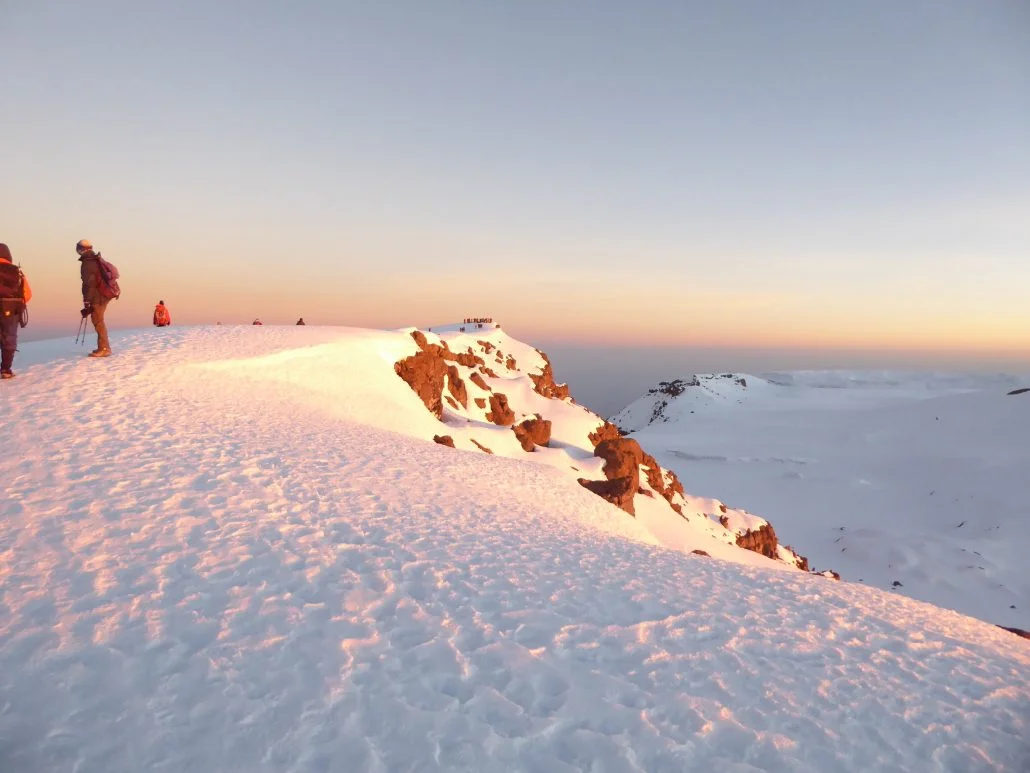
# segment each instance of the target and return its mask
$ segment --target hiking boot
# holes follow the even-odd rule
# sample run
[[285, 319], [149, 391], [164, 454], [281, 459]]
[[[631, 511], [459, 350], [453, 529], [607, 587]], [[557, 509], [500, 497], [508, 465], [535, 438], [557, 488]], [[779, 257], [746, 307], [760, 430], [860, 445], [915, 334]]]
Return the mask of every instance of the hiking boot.
[[5, 380], [12, 379], [16, 376], [12, 371], [8, 370], [0, 371], [0, 380]]
[[108, 357], [111, 353], [111, 349], [99, 349], [95, 350], [89, 354], [89, 357]]

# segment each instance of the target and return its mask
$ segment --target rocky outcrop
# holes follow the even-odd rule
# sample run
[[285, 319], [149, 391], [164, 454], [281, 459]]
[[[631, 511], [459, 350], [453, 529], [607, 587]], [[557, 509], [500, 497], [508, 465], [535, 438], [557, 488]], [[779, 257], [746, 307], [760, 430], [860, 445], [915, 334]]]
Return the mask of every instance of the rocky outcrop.
[[635, 482], [638, 476], [639, 466], [643, 460], [643, 452], [638, 442], [631, 438], [619, 438], [603, 441], [594, 448], [594, 456], [604, 460], [603, 470], [608, 481], [620, 477], [633, 476]]
[[505, 365], [508, 370], [516, 370], [517, 368], [516, 360], [512, 355], [508, 355], [505, 360]]
[[534, 374], [529, 374], [530, 379], [534, 382], [534, 390], [539, 394], [545, 397], [553, 399], [565, 399], [569, 397], [569, 388], [567, 384], [556, 384], [554, 380], [552, 366], [546, 354], [537, 350], [544, 362], [544, 367], [542, 373], [538, 375]]
[[598, 481], [579, 478], [578, 482], [584, 487], [630, 514], [635, 515], [633, 504], [633, 498], [637, 488], [636, 482], [630, 476], [611, 480]]
[[453, 397], [463, 408], [467, 408], [467, 390], [464, 381], [461, 379], [459, 371], [455, 365], [448, 366], [447, 379], [448, 390]]
[[434, 435], [433, 439], [435, 443], [453, 448], [455, 448], [455, 444], [453, 438], [448, 435]]
[[[756, 530], [749, 530], [736, 536], [736, 544], [740, 547], [760, 554], [775, 560], [778, 556], [778, 541], [774, 530], [771, 524], [765, 522]], [[726, 519], [721, 517], [720, 521], [726, 526]]]
[[493, 454], [492, 450], [475, 440], [470, 438], [470, 442], [482, 451], [488, 454]]
[[595, 431], [588, 434], [588, 439], [595, 448], [601, 442], [605, 440], [611, 440], [621, 438], [622, 434], [620, 430], [617, 426], [606, 421], [604, 421]]
[[470, 381], [484, 391], [488, 392], [492, 391], [489, 385], [485, 381], [480, 373], [476, 372], [470, 375]]
[[474, 404], [481, 409], [485, 408], [486, 404], [486, 399], [479, 397], [474, 398]]
[[642, 462], [649, 486], [666, 499], [672, 508], [681, 514], [682, 508], [672, 501], [677, 494], [681, 496], [685, 494], [683, 486], [673, 471], [669, 470], [664, 470], [651, 455], [644, 453]]
[[594, 449], [594, 456], [604, 460], [603, 470], [606, 481], [591, 481], [584, 479], [579, 479], [580, 484], [614, 504], [630, 514], [635, 515], [633, 498], [639, 487], [639, 467], [643, 458], [643, 452], [636, 440], [629, 438], [618, 438], [601, 441]]
[[542, 419], [538, 413], [535, 417], [526, 419], [511, 428], [525, 451], [532, 452], [538, 446], [547, 447], [550, 441], [552, 424], [550, 420]]
[[492, 393], [489, 399], [490, 410], [486, 415], [486, 419], [492, 423], [502, 426], [508, 426], [514, 423], [515, 419], [515, 414], [509, 406], [507, 396], [502, 393]]
[[442, 396], [445, 378], [448, 374], [449, 365], [442, 356], [443, 348], [435, 345], [426, 347], [424, 335], [417, 331], [413, 335], [418, 343], [421, 336], [420, 351], [395, 363], [394, 368], [396, 373], [412, 388], [428, 409], [432, 413], [439, 419], [443, 419], [443, 407]]

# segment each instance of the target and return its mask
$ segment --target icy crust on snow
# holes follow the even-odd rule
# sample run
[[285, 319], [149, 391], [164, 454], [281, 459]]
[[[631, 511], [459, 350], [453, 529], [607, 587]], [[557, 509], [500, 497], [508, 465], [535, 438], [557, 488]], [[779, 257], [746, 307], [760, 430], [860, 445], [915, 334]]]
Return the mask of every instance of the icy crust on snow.
[[[0, 546], [0, 770], [56, 773], [402, 771], [918, 771], [1026, 771], [1030, 762], [1030, 649], [1025, 641], [981, 621], [855, 584], [713, 560], [653, 545], [646, 529], [551, 467], [483, 454], [459, 453], [389, 429], [415, 396], [364, 382], [363, 363], [394, 357], [395, 337], [372, 332], [262, 327], [114, 334], [116, 356], [100, 362], [27, 344], [18, 378], [3, 389]], [[250, 378], [256, 366], [276, 377]]]

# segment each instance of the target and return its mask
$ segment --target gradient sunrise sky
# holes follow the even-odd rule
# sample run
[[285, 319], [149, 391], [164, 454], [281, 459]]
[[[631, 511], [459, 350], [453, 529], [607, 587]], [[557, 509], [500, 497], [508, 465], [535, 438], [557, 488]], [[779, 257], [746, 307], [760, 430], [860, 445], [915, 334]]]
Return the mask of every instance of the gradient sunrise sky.
[[996, 351], [1030, 358], [1030, 3], [934, 0], [845, 2], [295, 2], [189, 0], [175, 3], [0, 1], [3, 34], [0, 233], [32, 280], [34, 325], [76, 324], [79, 304], [74, 242], [88, 237], [122, 269], [124, 297], [109, 315], [114, 326], [146, 325], [154, 302], [166, 299], [178, 323], [266, 321], [389, 327], [442, 323], [468, 314], [492, 315], [521, 337], [587, 343]]

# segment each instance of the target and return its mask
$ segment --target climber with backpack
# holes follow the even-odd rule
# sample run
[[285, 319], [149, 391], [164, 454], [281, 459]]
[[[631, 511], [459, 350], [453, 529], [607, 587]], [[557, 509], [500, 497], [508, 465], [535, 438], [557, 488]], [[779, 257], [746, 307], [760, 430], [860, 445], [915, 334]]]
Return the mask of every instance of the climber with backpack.
[[32, 295], [28, 281], [19, 266], [14, 265], [10, 250], [6, 244], [0, 243], [0, 379], [7, 380], [15, 377], [12, 368], [14, 356], [17, 347], [18, 328], [27, 326], [27, 305]]
[[170, 313], [163, 300], [160, 300], [154, 310], [153, 321], [154, 326], [163, 327], [171, 325], [171, 320]]
[[82, 238], [76, 245], [76, 250], [79, 256], [83, 303], [82, 317], [89, 316], [97, 333], [98, 340], [97, 347], [89, 356], [94, 357], [108, 357], [111, 353], [105, 316], [108, 303], [121, 295], [118, 283], [119, 274], [114, 265], [104, 259], [99, 252], [95, 252], [90, 241]]

